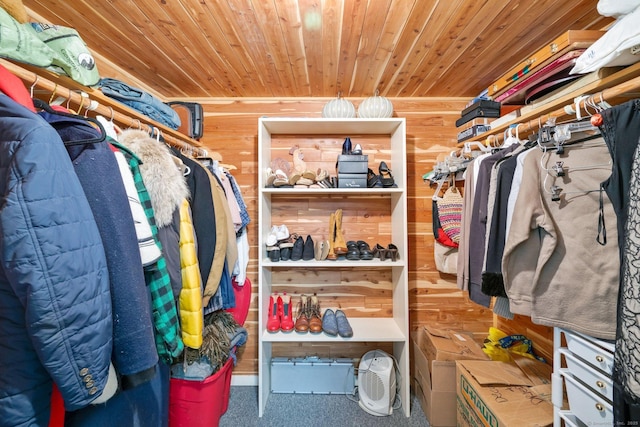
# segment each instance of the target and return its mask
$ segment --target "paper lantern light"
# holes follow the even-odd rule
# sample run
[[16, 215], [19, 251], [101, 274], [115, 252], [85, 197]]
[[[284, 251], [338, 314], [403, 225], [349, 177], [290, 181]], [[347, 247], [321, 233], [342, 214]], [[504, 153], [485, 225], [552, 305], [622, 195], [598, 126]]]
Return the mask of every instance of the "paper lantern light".
[[322, 114], [322, 118], [356, 118], [356, 113], [355, 106], [349, 101], [341, 97], [339, 93], [336, 99], [331, 100], [323, 107]]
[[376, 90], [375, 95], [362, 101], [358, 108], [358, 117], [363, 118], [388, 118], [392, 116], [393, 112], [393, 104], [385, 97], [378, 95], [378, 90]]

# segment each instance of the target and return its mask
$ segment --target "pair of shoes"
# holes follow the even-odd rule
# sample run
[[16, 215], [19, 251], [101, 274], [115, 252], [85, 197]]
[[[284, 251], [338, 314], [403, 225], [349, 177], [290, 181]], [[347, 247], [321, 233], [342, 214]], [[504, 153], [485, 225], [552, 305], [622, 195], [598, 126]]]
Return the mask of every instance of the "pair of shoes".
[[358, 241], [347, 241], [347, 247], [348, 251], [346, 255], [346, 259], [355, 261], [358, 260], [372, 260], [374, 257], [373, 253], [368, 243], [364, 241], [360, 240]]
[[342, 230], [342, 224], [343, 214], [342, 209], [338, 209], [330, 214], [329, 235], [330, 248], [327, 259], [332, 260], [337, 260], [339, 255], [346, 255], [348, 251]]
[[314, 259], [315, 253], [314, 244], [313, 240], [310, 235], [307, 235], [306, 239], [299, 235], [293, 244], [290, 260], [293, 261], [297, 261], [301, 260], [308, 261]]
[[320, 317], [320, 307], [316, 293], [312, 296], [301, 295], [300, 300], [297, 306], [297, 314], [294, 328], [297, 333], [305, 333], [309, 332], [315, 334], [322, 332], [322, 321]]
[[362, 148], [360, 144], [356, 144], [352, 149], [352, 143], [350, 139], [350, 137], [347, 137], [343, 143], [342, 148], [342, 155], [362, 155]]
[[326, 260], [329, 252], [330, 246], [329, 241], [327, 240], [319, 240], [316, 242], [315, 249], [315, 259], [318, 261]]
[[266, 328], [269, 333], [274, 333], [281, 331], [286, 333], [292, 331], [294, 327], [291, 298], [285, 291], [281, 296], [274, 292], [270, 297], [269, 304], [269, 311]]
[[373, 254], [373, 258], [378, 258], [382, 261], [387, 259], [391, 259], [391, 261], [395, 262], [399, 256], [398, 253], [398, 249], [396, 245], [391, 242], [386, 248], [378, 244], [374, 247]]
[[322, 324], [323, 330], [327, 335], [334, 336], [339, 335], [344, 338], [348, 338], [353, 336], [353, 331], [344, 312], [341, 310], [336, 310], [335, 312], [331, 309], [327, 309], [323, 315]]
[[267, 236], [265, 242], [267, 246], [274, 246], [278, 244], [278, 242], [284, 241], [290, 237], [289, 229], [283, 224], [278, 226], [274, 225]]
[[388, 188], [393, 187], [397, 187], [393, 176], [390, 170], [387, 165], [385, 161], [381, 161], [379, 168], [379, 176], [383, 187]]

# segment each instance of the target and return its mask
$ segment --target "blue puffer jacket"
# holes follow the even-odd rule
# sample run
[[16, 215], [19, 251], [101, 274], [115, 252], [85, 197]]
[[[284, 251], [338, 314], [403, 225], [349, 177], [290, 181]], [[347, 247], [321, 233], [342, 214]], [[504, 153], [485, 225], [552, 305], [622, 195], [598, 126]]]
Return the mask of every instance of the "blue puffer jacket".
[[56, 383], [61, 392], [67, 411], [84, 407], [101, 394], [106, 383], [112, 347], [112, 319], [108, 275], [103, 247], [97, 227], [85, 195], [63, 144], [55, 130], [41, 118], [0, 93], [0, 374], [0, 426], [48, 426], [52, 380]]

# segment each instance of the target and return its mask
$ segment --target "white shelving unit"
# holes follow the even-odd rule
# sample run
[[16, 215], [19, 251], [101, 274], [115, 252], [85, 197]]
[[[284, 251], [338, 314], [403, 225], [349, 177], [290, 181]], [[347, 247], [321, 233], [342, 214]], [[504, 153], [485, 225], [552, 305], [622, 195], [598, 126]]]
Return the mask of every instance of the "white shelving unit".
[[[370, 119], [275, 118], [260, 118], [258, 123], [259, 195], [259, 360], [259, 415], [262, 416], [271, 391], [271, 374], [270, 369], [273, 345], [279, 343], [335, 343], [338, 347], [341, 343], [368, 342], [392, 343], [394, 356], [398, 363], [401, 377], [400, 392], [403, 410], [406, 417], [410, 416], [409, 365], [408, 250], [407, 237], [406, 164], [406, 126], [404, 118]], [[389, 233], [390, 240], [398, 247], [399, 258], [394, 262], [390, 260], [352, 261], [270, 261], [267, 256], [265, 240], [273, 225], [280, 225], [279, 219], [271, 216], [279, 203], [291, 203], [292, 198], [299, 203], [316, 202], [335, 197], [360, 203], [365, 207], [367, 202], [383, 203], [389, 210], [388, 223], [383, 226]], [[266, 332], [269, 298], [277, 284], [272, 283], [274, 276], [284, 271], [310, 271], [318, 274], [335, 272], [335, 269], [361, 269], [363, 273], [381, 271], [389, 276], [391, 281], [392, 314], [388, 317], [348, 317], [354, 333], [352, 338], [331, 337], [325, 334], [270, 333]], [[382, 156], [388, 161], [398, 188], [329, 189], [265, 188], [265, 172], [277, 154], [272, 148], [272, 140], [279, 137], [314, 141], [316, 149], [322, 151], [324, 142], [328, 139], [335, 139], [355, 136], [373, 136], [385, 142]], [[335, 158], [328, 155], [325, 167], [334, 176]], [[317, 291], [320, 299], [324, 289], [341, 283], [325, 284]], [[331, 211], [327, 206], [326, 216], [328, 230], [328, 218]]]

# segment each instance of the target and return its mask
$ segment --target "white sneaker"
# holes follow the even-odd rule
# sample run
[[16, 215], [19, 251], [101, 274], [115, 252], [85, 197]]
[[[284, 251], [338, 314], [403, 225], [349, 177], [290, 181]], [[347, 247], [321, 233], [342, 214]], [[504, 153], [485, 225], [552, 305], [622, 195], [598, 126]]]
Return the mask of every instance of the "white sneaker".
[[278, 226], [276, 232], [276, 236], [278, 241], [288, 239], [290, 235], [289, 231], [285, 224], [281, 224], [283, 225]]
[[265, 242], [267, 246], [273, 246], [277, 244], [278, 239], [277, 234], [278, 236], [278, 226], [273, 225], [275, 226], [272, 226], [271, 230], [268, 235]]

